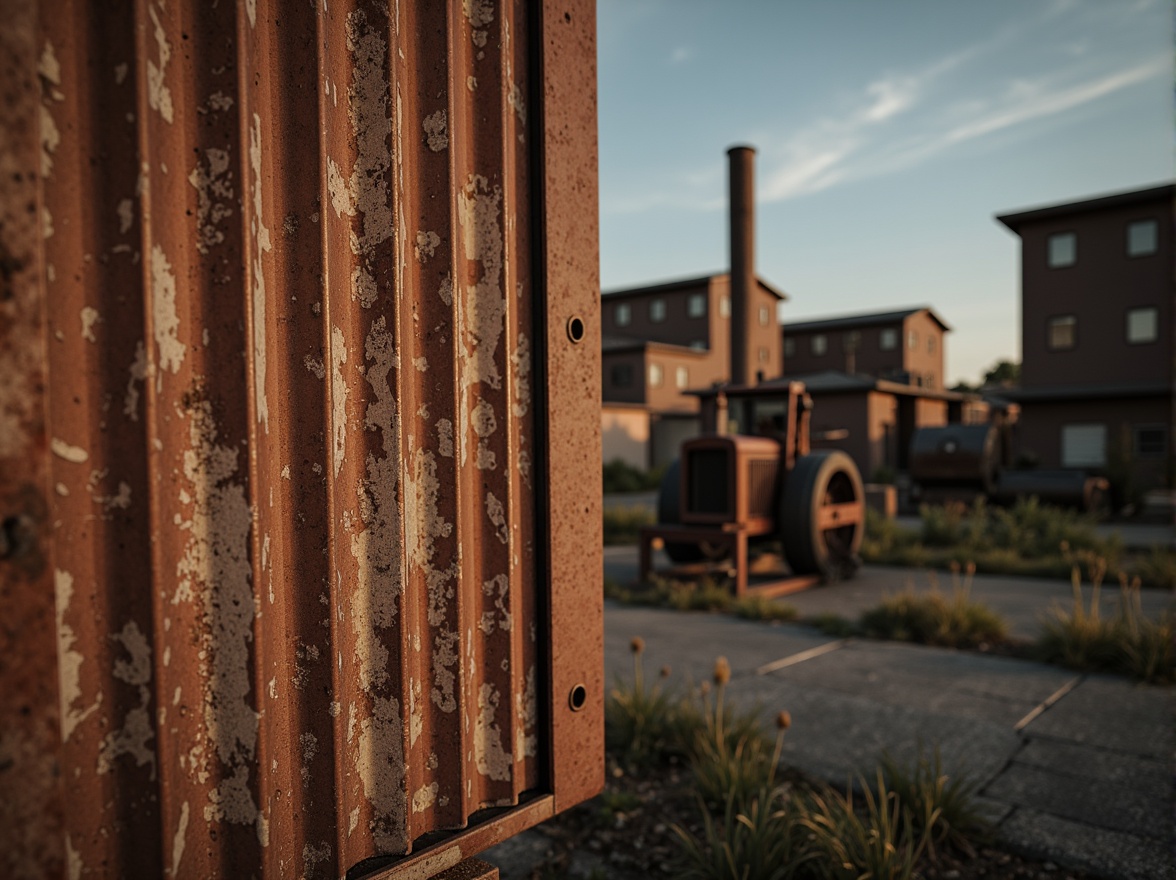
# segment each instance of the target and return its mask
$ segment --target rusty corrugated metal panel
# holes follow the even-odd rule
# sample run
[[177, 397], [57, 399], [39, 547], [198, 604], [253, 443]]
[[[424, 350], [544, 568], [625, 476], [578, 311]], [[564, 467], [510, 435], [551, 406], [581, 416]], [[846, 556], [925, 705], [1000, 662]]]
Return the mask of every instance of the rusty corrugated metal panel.
[[332, 876], [384, 866], [426, 877], [596, 791], [601, 781], [599, 496], [582, 482], [599, 468], [594, 25], [591, 2], [317, 3], [5, 3], [5, 133], [0, 145], [5, 289], [0, 410], [0, 516], [30, 549], [3, 563], [3, 587], [18, 626], [6, 630], [0, 796], [6, 811], [4, 866], [14, 876]]

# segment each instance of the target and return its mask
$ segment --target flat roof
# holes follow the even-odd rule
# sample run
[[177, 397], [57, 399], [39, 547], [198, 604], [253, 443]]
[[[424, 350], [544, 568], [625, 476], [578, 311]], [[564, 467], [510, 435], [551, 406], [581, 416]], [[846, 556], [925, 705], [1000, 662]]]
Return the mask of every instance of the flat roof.
[[700, 348], [644, 339], [612, 335], [605, 335], [602, 339], [602, 352], [606, 354], [651, 349], [663, 351], [673, 354], [703, 357], [710, 354], [710, 348]]
[[[703, 285], [714, 279], [728, 278], [730, 273], [724, 272], [659, 282], [653, 284], [636, 287], [618, 288], [602, 291], [602, 297], [608, 298], [644, 295]], [[761, 287], [781, 300], [789, 300], [788, 295], [781, 289], [771, 284], [762, 277], [757, 275], [757, 281]]]
[[981, 400], [980, 394], [940, 390], [894, 382], [863, 374], [850, 374], [840, 371], [831, 370], [816, 373], [784, 376], [764, 381], [754, 385], [724, 385], [685, 393], [700, 397], [709, 397], [721, 392], [730, 397], [751, 397], [777, 394], [786, 391], [791, 382], [802, 382], [808, 392], [830, 394], [875, 391], [911, 397], [918, 397], [948, 401]]
[[858, 313], [794, 322], [785, 322], [783, 326], [784, 332], [809, 332], [821, 330], [832, 330], [892, 323], [924, 311], [946, 331], [950, 332], [952, 328], [928, 305], [922, 305], [882, 312]]
[[1156, 397], [1170, 396], [1173, 392], [1172, 384], [1164, 381], [1140, 382], [1066, 385], [1062, 386], [1016, 387], [1001, 389], [1000, 397], [1016, 402], [1036, 402], [1067, 401], [1089, 399], [1102, 399]]
[[1169, 183], [1141, 189], [1112, 193], [1069, 202], [1052, 204], [994, 216], [996, 220], [1015, 232], [1024, 224], [1078, 213], [1128, 205], [1143, 202], [1164, 199], [1171, 199], [1176, 193], [1176, 183]]

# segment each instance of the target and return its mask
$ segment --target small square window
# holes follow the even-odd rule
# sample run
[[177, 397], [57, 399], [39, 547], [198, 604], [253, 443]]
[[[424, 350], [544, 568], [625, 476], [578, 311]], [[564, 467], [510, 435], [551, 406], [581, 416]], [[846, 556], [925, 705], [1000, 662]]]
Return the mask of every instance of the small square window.
[[631, 386], [633, 379], [633, 370], [631, 364], [616, 364], [612, 366], [610, 373], [611, 382], [614, 387], [622, 388]]
[[893, 328], [886, 328], [880, 331], [879, 343], [881, 350], [893, 350], [897, 348], [898, 344], [898, 331]]
[[614, 308], [614, 321], [617, 326], [628, 326], [631, 322], [631, 306], [627, 303], [618, 303]]
[[785, 357], [793, 357], [796, 353], [796, 341], [794, 337], [785, 337], [783, 340], [783, 352]]
[[823, 334], [812, 335], [810, 344], [811, 348], [811, 353], [816, 356], [820, 356], [825, 354], [827, 350], [827, 337]]
[[769, 350], [765, 347], [762, 346], [758, 348], [758, 359], [760, 363], [767, 363], [769, 358]]
[[703, 351], [707, 350], [707, 344], [704, 340], [696, 339], [689, 342], [689, 347], [694, 350]]
[[675, 373], [676, 387], [679, 389], [684, 389], [688, 387], [689, 381], [689, 372], [687, 366], [678, 366]]
[[656, 363], [649, 364], [649, 385], [653, 387], [660, 387], [663, 382], [663, 369], [661, 365]]
[[1167, 452], [1167, 429], [1161, 425], [1147, 425], [1145, 426], [1135, 426], [1133, 430], [1134, 440], [1135, 456], [1140, 459], [1163, 459]]
[[705, 294], [696, 293], [690, 295], [688, 299], [687, 308], [688, 316], [693, 318], [705, 316], [706, 312], [706, 299]]
[[1158, 309], [1154, 307], [1145, 307], [1128, 310], [1126, 314], [1127, 325], [1126, 330], [1128, 343], [1135, 344], [1150, 343], [1158, 340]]
[[1128, 256], [1142, 256], [1156, 253], [1158, 245], [1158, 224], [1154, 219], [1130, 223], [1127, 227], [1127, 250]]
[[1072, 315], [1053, 317], [1048, 321], [1047, 340], [1047, 345], [1050, 350], [1066, 350], [1073, 349], [1076, 344], [1076, 317]]
[[653, 322], [663, 322], [666, 316], [666, 304], [664, 299], [658, 298], [650, 301], [649, 306], [649, 319]]
[[1053, 268], [1073, 266], [1076, 261], [1076, 233], [1068, 232], [1051, 235], [1048, 239], [1048, 265]]
[[723, 318], [729, 318], [731, 310], [730, 298], [727, 294], [720, 297], [720, 316]]
[[844, 334], [842, 338], [843, 346], [843, 350], [849, 352], [854, 352], [858, 350], [860, 346], [861, 334], [859, 331], [851, 331]]
[[767, 326], [769, 322], [769, 310], [767, 306], [760, 306], [758, 312], [759, 322], [761, 326]]
[[908, 348], [913, 351], [918, 348], [918, 336], [917, 331], [912, 330], [907, 333], [907, 340]]
[[936, 339], [934, 335], [930, 335], [927, 340], [927, 348], [929, 354], [934, 354], [936, 351]]
[[1103, 467], [1106, 463], [1106, 426], [1099, 424], [1073, 424], [1063, 425], [1061, 433], [1062, 467]]

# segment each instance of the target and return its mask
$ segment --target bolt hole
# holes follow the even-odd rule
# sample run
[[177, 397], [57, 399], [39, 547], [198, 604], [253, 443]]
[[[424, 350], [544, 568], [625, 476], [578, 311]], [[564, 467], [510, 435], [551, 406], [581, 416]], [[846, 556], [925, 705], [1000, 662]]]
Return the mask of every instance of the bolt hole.
[[573, 343], [579, 343], [584, 339], [585, 333], [585, 326], [583, 320], [578, 317], [573, 317], [569, 319], [567, 326], [567, 332], [570, 339]]
[[577, 712], [583, 709], [587, 702], [587, 692], [586, 687], [582, 684], [577, 684], [572, 689], [569, 695], [569, 705], [572, 710]]

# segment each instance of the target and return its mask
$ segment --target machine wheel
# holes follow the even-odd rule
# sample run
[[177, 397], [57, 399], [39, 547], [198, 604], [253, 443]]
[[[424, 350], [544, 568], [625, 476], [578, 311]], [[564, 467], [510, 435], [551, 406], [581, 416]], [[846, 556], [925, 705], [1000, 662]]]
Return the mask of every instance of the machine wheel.
[[[680, 459], [675, 459], [667, 468], [663, 476], [658, 495], [657, 520], [660, 525], [680, 525]], [[718, 559], [724, 555], [722, 549], [713, 547], [707, 541], [700, 544], [664, 542], [664, 550], [673, 562], [680, 565]]]
[[830, 582], [851, 577], [861, 563], [858, 554], [864, 534], [864, 489], [858, 469], [850, 457], [841, 451], [828, 450], [813, 453], [800, 458], [786, 480], [780, 506], [779, 529], [786, 559], [794, 574], [818, 574]]

